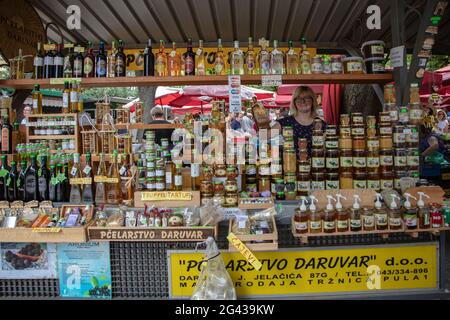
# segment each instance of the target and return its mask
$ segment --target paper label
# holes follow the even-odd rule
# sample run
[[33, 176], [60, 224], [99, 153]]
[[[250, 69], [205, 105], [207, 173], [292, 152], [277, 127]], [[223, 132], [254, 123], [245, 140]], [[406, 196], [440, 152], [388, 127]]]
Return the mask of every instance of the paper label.
[[404, 58], [405, 46], [399, 46], [391, 49], [390, 52], [391, 66], [394, 68], [399, 67], [403, 67], [404, 63]]
[[261, 78], [261, 85], [269, 87], [270, 86], [275, 86], [277, 87], [282, 85], [282, 76], [280, 75], [263, 75]]
[[241, 253], [244, 257], [256, 270], [260, 270], [262, 266], [261, 262], [257, 259], [247, 246], [237, 237], [232, 233], [230, 233], [227, 237], [228, 241]]

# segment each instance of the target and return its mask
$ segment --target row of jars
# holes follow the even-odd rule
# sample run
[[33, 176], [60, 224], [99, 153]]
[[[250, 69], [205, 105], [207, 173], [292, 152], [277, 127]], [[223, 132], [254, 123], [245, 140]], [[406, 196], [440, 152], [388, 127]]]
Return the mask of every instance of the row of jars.
[[75, 139], [67, 139], [63, 140], [37, 140], [36, 143], [38, 143], [51, 150], [56, 150], [60, 149], [65, 150], [76, 150], [76, 148], [77, 148]]
[[75, 132], [75, 128], [72, 126], [55, 126], [53, 127], [42, 128], [38, 127], [34, 128], [34, 135], [73, 135]]
[[35, 127], [39, 127], [60, 126], [73, 126], [77, 124], [75, 121], [74, 117], [54, 117], [40, 118], [35, 121], [37, 122], [29, 122], [29, 126]]

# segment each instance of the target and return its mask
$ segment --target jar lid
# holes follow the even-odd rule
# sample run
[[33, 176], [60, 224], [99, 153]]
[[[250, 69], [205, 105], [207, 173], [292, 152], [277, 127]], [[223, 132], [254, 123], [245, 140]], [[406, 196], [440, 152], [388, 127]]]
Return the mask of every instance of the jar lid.
[[342, 59], [343, 62], [357, 61], [361, 61], [362, 63], [363, 59], [364, 58], [357, 56], [350, 56], [352, 57], [347, 57]]
[[361, 47], [361, 49], [365, 47], [365, 46], [372, 45], [381, 45], [385, 46], [385, 42], [381, 40], [372, 40], [370, 41], [364, 42]]

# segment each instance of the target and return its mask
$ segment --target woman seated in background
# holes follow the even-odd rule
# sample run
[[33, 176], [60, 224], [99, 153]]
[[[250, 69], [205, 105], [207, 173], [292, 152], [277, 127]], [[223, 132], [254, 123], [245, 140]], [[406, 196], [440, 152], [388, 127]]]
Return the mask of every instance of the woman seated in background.
[[441, 109], [438, 109], [437, 112], [437, 118], [438, 122], [437, 127], [438, 133], [445, 134], [443, 133], [448, 133], [449, 129], [449, 124], [447, 115], [445, 111]]

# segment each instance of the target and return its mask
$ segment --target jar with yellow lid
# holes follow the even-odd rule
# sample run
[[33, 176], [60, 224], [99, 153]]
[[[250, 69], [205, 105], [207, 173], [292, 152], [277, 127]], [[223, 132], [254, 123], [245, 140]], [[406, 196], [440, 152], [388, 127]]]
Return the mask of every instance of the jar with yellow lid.
[[285, 173], [294, 173], [295, 175], [297, 168], [297, 159], [295, 149], [288, 149], [283, 151], [283, 169]]
[[353, 174], [350, 170], [350, 172], [341, 172], [339, 176], [340, 189], [353, 189]]
[[353, 166], [353, 154], [352, 149], [341, 149], [340, 152], [340, 167], [343, 168], [350, 168], [350, 170]]

